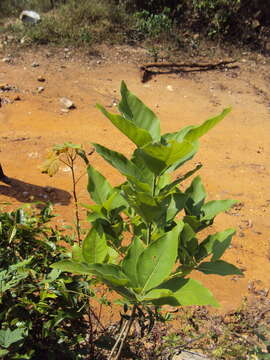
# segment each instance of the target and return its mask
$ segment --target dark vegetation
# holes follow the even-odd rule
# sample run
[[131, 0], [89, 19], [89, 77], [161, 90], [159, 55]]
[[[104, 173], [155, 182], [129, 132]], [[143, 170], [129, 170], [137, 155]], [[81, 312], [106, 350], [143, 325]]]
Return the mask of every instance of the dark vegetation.
[[[13, 32], [18, 40], [24, 39], [23, 43], [43, 43], [73, 44], [80, 45], [98, 43], [106, 40], [112, 43], [127, 43], [132, 44], [144, 41], [149, 41], [153, 44], [155, 39], [161, 39], [180, 49], [188, 47], [198, 48], [205, 39], [220, 44], [222, 43], [244, 45], [254, 50], [268, 51], [270, 47], [269, 42], [270, 9], [269, 1], [259, 0], [195, 0], [191, 1], [185, 0], [101, 0], [97, 2], [89, 0], [0, 0], [0, 14], [2, 18], [13, 17], [3, 31]], [[20, 22], [15, 20], [23, 9], [31, 9], [40, 12], [43, 20], [37, 26], [23, 26]]]

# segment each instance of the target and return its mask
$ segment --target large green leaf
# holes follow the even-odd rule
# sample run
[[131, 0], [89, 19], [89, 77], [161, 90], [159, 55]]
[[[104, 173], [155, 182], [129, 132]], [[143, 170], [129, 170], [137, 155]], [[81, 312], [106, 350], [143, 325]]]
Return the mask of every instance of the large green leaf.
[[121, 86], [121, 92], [122, 98], [119, 104], [119, 111], [123, 114], [125, 118], [132, 122], [139, 128], [144, 129], [151, 134], [151, 137], [155, 140], [160, 141], [160, 122], [156, 115], [139, 99], [133, 94], [129, 91], [124, 81], [122, 81]]
[[108, 249], [106, 241], [105, 234], [104, 233], [100, 234], [99, 233], [95, 227], [92, 227], [85, 238], [82, 245], [82, 254], [86, 263], [90, 264], [97, 263], [102, 263], [106, 257], [108, 253]]
[[242, 271], [232, 264], [229, 263], [222, 260], [219, 260], [215, 261], [207, 262], [203, 262], [195, 269], [206, 274], [214, 274], [223, 276], [230, 275], [243, 275]]
[[228, 247], [230, 246], [232, 237], [235, 233], [235, 229], [228, 229], [224, 231], [216, 233], [217, 234], [210, 235], [202, 242], [200, 244], [198, 248], [198, 252], [194, 255], [197, 261], [198, 262], [202, 260], [206, 257], [211, 254], [213, 254], [212, 257], [211, 261], [215, 261], [219, 259], [223, 254]]
[[168, 289], [152, 289], [154, 290], [150, 290], [146, 295], [138, 298], [142, 301], [146, 301], [146, 302], [166, 297], [166, 298], [174, 295], [172, 291]]
[[160, 289], [166, 289], [170, 290], [174, 293], [173, 297], [163, 298], [153, 301], [156, 305], [160, 305], [167, 304], [174, 306], [185, 306], [196, 305], [200, 306], [209, 305], [216, 307], [220, 306], [214, 297], [213, 297], [212, 293], [199, 282], [192, 279], [174, 278], [164, 283], [159, 286]]
[[90, 195], [93, 200], [98, 204], [102, 205], [108, 197], [110, 193], [111, 193], [113, 188], [103, 175], [95, 169], [92, 165], [88, 165], [87, 169], [88, 177], [88, 186], [87, 188]]
[[137, 168], [139, 168], [143, 178], [144, 182], [150, 185], [150, 191], [152, 190], [152, 186], [154, 179], [154, 174], [149, 168], [145, 162], [140, 150], [138, 149], [136, 149], [132, 155], [131, 161], [134, 163]]
[[205, 121], [202, 125], [194, 127], [185, 135], [184, 139], [191, 142], [195, 141], [199, 138], [205, 134], [210, 130], [224, 118], [231, 110], [230, 108], [226, 108], [222, 113], [217, 116], [212, 118]]
[[194, 145], [191, 143], [186, 141], [180, 142], [180, 143], [174, 140], [172, 140], [166, 145], [159, 143], [153, 143], [145, 145], [141, 150], [140, 148], [141, 155], [147, 165], [156, 175], [160, 175], [165, 169], [169, 167], [176, 162], [182, 159], [190, 153], [194, 149]]
[[126, 176], [130, 176], [141, 179], [140, 173], [140, 170], [129, 160], [122, 154], [115, 151], [109, 149], [99, 144], [94, 143], [93, 146], [94, 146], [96, 151], [109, 163], [118, 170], [124, 175]]
[[172, 207], [169, 214], [171, 216], [173, 216], [175, 212], [175, 208], [177, 205], [180, 209], [183, 204], [184, 200], [179, 193], [179, 197], [172, 200], [172, 196], [163, 197], [153, 196], [147, 193], [134, 190], [128, 185], [124, 185], [122, 188], [124, 193], [123, 195], [130, 205], [143, 219], [147, 223], [155, 222], [156, 223], [160, 222], [161, 220], [166, 221], [166, 217], [167, 213], [166, 210], [172, 201]]
[[94, 274], [102, 279], [101, 280], [105, 282], [105, 281], [114, 285], [115, 286], [123, 286], [129, 283], [129, 280], [123, 272], [120, 266], [112, 264], [92, 264], [91, 267], [93, 274]]
[[201, 212], [203, 213], [203, 217], [202, 215], [201, 220], [210, 220], [220, 213], [226, 211], [238, 202], [236, 200], [232, 200], [228, 199], [229, 200], [216, 200], [208, 202], [201, 207]]
[[135, 237], [132, 242], [125, 257], [122, 262], [122, 269], [123, 271], [129, 279], [131, 283], [133, 288], [134, 288], [138, 287], [137, 272], [137, 265], [138, 259], [142, 252], [144, 251], [145, 247], [143, 243], [139, 238]]
[[179, 223], [179, 225], [174, 228], [169, 232], [165, 233], [162, 237], [152, 243], [143, 251], [138, 260], [137, 265], [138, 283], [142, 289], [141, 293], [142, 295], [149, 290], [157, 286], [169, 276], [175, 263], [176, 258], [177, 254], [178, 240], [178, 236], [183, 227], [183, 223]]
[[88, 275], [92, 274], [92, 270], [90, 266], [86, 264], [77, 262], [70, 260], [62, 260], [51, 265], [52, 268], [61, 270], [62, 271], [74, 273], [79, 274]]
[[141, 147], [147, 144], [148, 143], [153, 141], [152, 137], [151, 136], [148, 131], [135, 125], [135, 123], [119, 115], [110, 113], [103, 107], [100, 105], [96, 105], [110, 121], [124, 134], [139, 147]]

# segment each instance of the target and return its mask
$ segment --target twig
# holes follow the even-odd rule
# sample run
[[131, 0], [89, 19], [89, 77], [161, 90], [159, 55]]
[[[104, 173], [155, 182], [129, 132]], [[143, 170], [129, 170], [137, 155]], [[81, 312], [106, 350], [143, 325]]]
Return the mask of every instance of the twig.
[[[238, 60], [233, 60], [231, 61], [223, 61], [216, 63], [201, 64], [197, 63], [153, 63], [145, 64], [140, 67], [140, 71], [142, 72], [142, 82], [146, 82], [151, 79], [152, 76], [163, 74], [169, 74], [176, 73], [199, 72], [212, 70], [221, 69], [225, 67], [230, 68], [228, 69], [238, 68], [237, 65], [229, 67], [226, 66], [236, 62]], [[162, 71], [153, 69], [158, 69], [162, 69]]]

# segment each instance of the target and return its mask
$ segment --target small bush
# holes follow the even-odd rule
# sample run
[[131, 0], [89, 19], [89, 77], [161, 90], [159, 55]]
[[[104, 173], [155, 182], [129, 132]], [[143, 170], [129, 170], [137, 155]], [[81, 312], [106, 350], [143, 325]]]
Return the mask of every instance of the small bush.
[[85, 340], [88, 332], [88, 327], [85, 318], [88, 307], [88, 299], [90, 295], [89, 284], [80, 276], [73, 276], [57, 271], [51, 270], [50, 265], [57, 260], [62, 259], [66, 252], [66, 248], [58, 242], [71, 243], [71, 239], [47, 224], [52, 217], [50, 205], [38, 213], [21, 209], [11, 212], [0, 212], [0, 219], [0, 325], [0, 359], [7, 359], [72, 359], [80, 359], [82, 344]]

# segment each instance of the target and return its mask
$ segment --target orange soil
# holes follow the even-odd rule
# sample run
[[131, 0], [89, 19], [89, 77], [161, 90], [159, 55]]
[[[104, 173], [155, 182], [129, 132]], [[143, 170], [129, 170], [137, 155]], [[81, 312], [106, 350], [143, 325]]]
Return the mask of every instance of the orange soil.
[[[10, 202], [15, 207], [34, 199], [50, 199], [55, 205], [56, 213], [61, 215], [59, 222], [67, 224], [73, 221], [70, 174], [64, 166], [54, 178], [41, 174], [38, 168], [52, 145], [68, 141], [82, 144], [89, 150], [92, 142], [97, 142], [129, 155], [133, 149], [132, 143], [118, 132], [94, 106], [98, 102], [114, 111], [113, 101], [119, 99], [119, 86], [122, 79], [126, 81], [130, 89], [141, 98], [159, 115], [163, 132], [174, 131], [190, 124], [198, 124], [229, 106], [233, 107], [232, 113], [220, 124], [201, 140], [201, 150], [187, 168], [191, 169], [198, 160], [205, 165], [200, 172], [210, 199], [236, 198], [241, 202], [238, 208], [217, 217], [212, 232], [234, 227], [238, 232], [224, 258], [245, 270], [245, 278], [231, 277], [204, 276], [199, 273], [193, 275], [210, 288], [222, 305], [222, 310], [233, 309], [240, 304], [243, 296], [247, 294], [249, 281], [259, 280], [266, 289], [270, 285], [269, 208], [270, 204], [269, 169], [270, 99], [267, 94], [269, 90], [269, 66], [262, 58], [259, 63], [252, 60], [241, 62], [238, 70], [191, 73], [184, 76], [174, 75], [157, 76], [145, 84], [141, 83], [137, 64], [131, 62], [133, 50], [116, 47], [105, 54], [107, 58], [83, 57], [80, 53], [47, 49], [28, 51], [12, 57], [12, 64], [0, 62], [0, 84], [7, 83], [16, 87], [18, 91], [0, 92], [0, 98], [13, 99], [18, 94], [22, 100], [3, 105], [0, 109], [1, 143], [1, 162], [8, 176], [13, 178], [12, 186], [0, 184], [0, 202]], [[91, 163], [116, 185], [123, 179], [95, 153], [91, 157]], [[59, 99], [65, 95], [74, 101], [76, 108], [68, 113], [62, 113]], [[79, 188], [80, 202], [89, 202], [86, 186], [86, 177], [82, 177]], [[44, 86], [44, 92], [37, 94], [37, 86]], [[40, 75], [47, 79], [43, 84], [37, 80]], [[83, 164], [77, 164], [79, 174], [83, 172]], [[37, 62], [41, 66], [31, 67], [32, 62]], [[51, 192], [46, 187], [54, 188]]]

